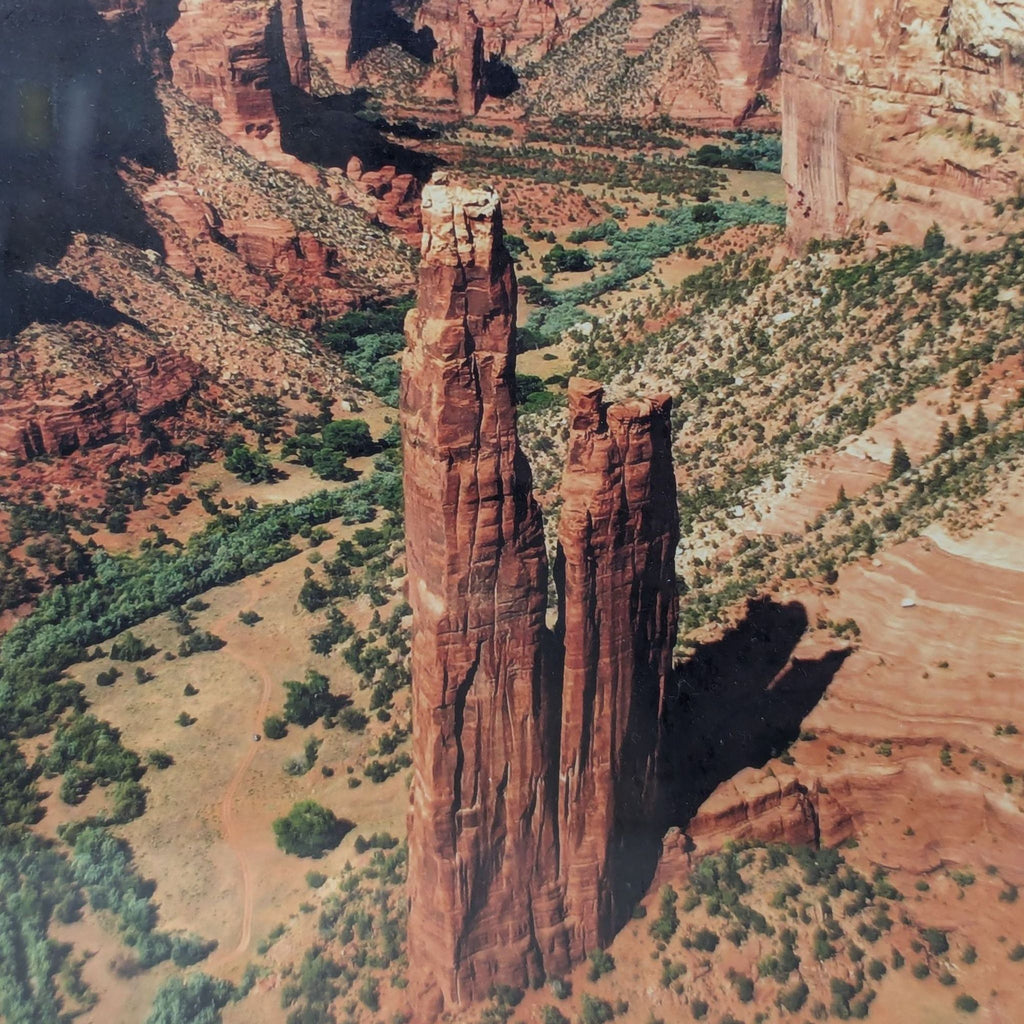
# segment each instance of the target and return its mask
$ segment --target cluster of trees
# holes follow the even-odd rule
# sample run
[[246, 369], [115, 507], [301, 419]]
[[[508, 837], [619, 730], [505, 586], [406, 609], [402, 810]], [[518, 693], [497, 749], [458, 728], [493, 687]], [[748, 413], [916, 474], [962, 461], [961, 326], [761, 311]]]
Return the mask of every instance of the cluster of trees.
[[515, 383], [515, 402], [520, 411], [529, 413], [552, 407], [561, 401], [561, 397], [547, 390], [546, 384], [539, 376], [517, 373]]
[[145, 805], [144, 791], [137, 781], [143, 772], [139, 756], [122, 745], [120, 731], [91, 714], [76, 713], [59, 725], [50, 749], [39, 761], [40, 766], [49, 776], [64, 775], [60, 790], [61, 799], [70, 804], [80, 804], [85, 798], [95, 783], [105, 787], [115, 783], [113, 814], [116, 820], [130, 820], [143, 812]]
[[53, 978], [67, 960], [68, 947], [57, 944], [48, 937], [51, 921], [71, 922], [78, 917], [82, 901], [71, 867], [54, 846], [27, 830], [4, 829], [0, 836], [0, 957], [0, 1015], [4, 1020], [40, 1024], [56, 1024], [65, 1019], [63, 1005]]
[[368, 424], [360, 419], [327, 422], [318, 432], [300, 431], [286, 439], [282, 448], [282, 458], [293, 458], [301, 464], [311, 467], [317, 475], [324, 479], [342, 481], [354, 479], [355, 473], [346, 465], [349, 458], [372, 454], [378, 450], [378, 445], [373, 441]]
[[644, 193], [671, 196], [718, 188], [721, 183], [721, 175], [716, 169], [703, 167], [684, 161], [632, 160], [623, 159], [613, 154], [600, 152], [555, 152], [546, 147], [521, 145], [512, 147], [472, 145], [462, 148], [460, 167], [468, 174], [491, 176], [496, 172], [507, 178], [527, 179], [543, 183], [578, 185], [588, 183], [633, 190]]
[[46, 730], [64, 709], [80, 704], [80, 686], [60, 678], [62, 670], [82, 658], [87, 648], [216, 586], [237, 580], [298, 553], [290, 539], [305, 525], [320, 524], [338, 516], [347, 522], [369, 522], [379, 506], [397, 510], [401, 505], [401, 478], [396, 472], [379, 472], [349, 488], [320, 492], [295, 502], [247, 508], [237, 515], [223, 514], [192, 538], [182, 551], [150, 550], [135, 558], [97, 553], [94, 557], [95, 576], [80, 583], [58, 587], [40, 599], [35, 612], [10, 629], [0, 650], [0, 702], [5, 710], [3, 733], [30, 735]]
[[173, 976], [162, 985], [153, 1003], [145, 1024], [219, 1024], [221, 1017], [220, 1011], [231, 1001], [236, 1000], [245, 994], [245, 989], [238, 989], [231, 983], [199, 972], [184, 978]]
[[722, 137], [731, 141], [733, 145], [704, 144], [691, 157], [698, 165], [706, 167], [766, 171], [777, 173], [781, 171], [782, 146], [780, 137], [776, 135], [767, 135], [747, 130], [724, 133]]
[[[547, 336], [561, 333], [584, 316], [576, 307], [589, 304], [607, 292], [624, 287], [630, 281], [648, 272], [655, 261], [710, 235], [719, 233], [730, 227], [754, 224], [785, 225], [785, 207], [764, 201], [745, 202], [707, 202], [680, 206], [664, 214], [661, 220], [638, 228], [613, 230], [608, 225], [600, 228], [609, 245], [598, 256], [598, 261], [613, 264], [609, 271], [576, 287], [555, 293], [547, 293], [548, 308], [540, 308], [531, 315], [527, 328]], [[570, 240], [598, 237], [582, 231], [574, 234]]]
[[170, 958], [178, 967], [189, 966], [202, 960], [217, 946], [214, 941], [206, 941], [191, 933], [167, 933], [156, 930], [157, 908], [151, 899], [155, 886], [136, 873], [130, 845], [101, 827], [87, 823], [65, 830], [65, 837], [72, 845], [71, 866], [75, 883], [87, 894], [90, 906], [98, 910], [108, 910], [116, 916], [123, 940], [134, 952], [134, 961], [124, 969], [147, 968]]
[[285, 721], [307, 727], [322, 718], [335, 715], [341, 709], [352, 702], [347, 695], [331, 694], [329, 678], [311, 668], [303, 681], [285, 680], [286, 699], [283, 716]]
[[252, 484], [272, 482], [281, 476], [267, 455], [246, 445], [241, 435], [235, 434], [225, 442], [225, 468], [245, 482]]
[[396, 407], [398, 403], [399, 364], [393, 357], [404, 349], [403, 323], [407, 312], [414, 304], [414, 297], [409, 296], [392, 305], [371, 307], [348, 313], [339, 319], [328, 322], [321, 331], [321, 338], [325, 345], [342, 356], [347, 369], [357, 377], [363, 387], [378, 396], [386, 404]]
[[562, 272], [580, 272], [592, 269], [594, 265], [594, 259], [586, 249], [566, 249], [561, 243], [557, 243], [541, 258], [541, 265], [547, 274]]

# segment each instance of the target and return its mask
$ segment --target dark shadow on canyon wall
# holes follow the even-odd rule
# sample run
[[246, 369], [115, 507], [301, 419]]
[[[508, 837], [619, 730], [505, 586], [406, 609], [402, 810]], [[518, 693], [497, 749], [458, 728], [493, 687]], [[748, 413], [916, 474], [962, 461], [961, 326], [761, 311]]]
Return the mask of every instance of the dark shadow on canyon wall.
[[117, 174], [123, 161], [132, 161], [165, 173], [175, 169], [175, 156], [167, 136], [151, 63], [159, 64], [164, 55], [146, 50], [150, 40], [156, 47], [177, 14], [177, 0], [150, 4], [150, 21], [143, 27], [136, 18], [104, 20], [86, 0], [0, 0], [0, 304], [10, 305], [14, 274], [39, 262], [52, 263], [59, 260], [74, 232], [107, 234], [144, 248], [163, 249], [158, 235], [147, 222], [143, 211]]
[[76, 321], [84, 321], [106, 328], [127, 324], [143, 332], [149, 332], [145, 325], [76, 285], [66, 280], [46, 282], [19, 271], [13, 271], [3, 278], [3, 291], [0, 300], [0, 338], [13, 336], [32, 323], [51, 324], [66, 324]]
[[747, 767], [761, 767], [799, 737], [801, 723], [819, 702], [850, 651], [834, 650], [815, 660], [794, 659], [793, 653], [808, 627], [807, 611], [800, 603], [781, 604], [765, 597], [748, 602], [746, 618], [717, 641], [699, 646], [688, 660], [676, 667], [673, 689], [666, 706], [664, 750], [660, 774], [663, 801], [661, 817], [647, 829], [638, 829], [634, 820], [617, 822], [615, 856], [622, 869], [614, 875], [625, 890], [615, 898], [616, 907], [633, 907], [646, 893], [654, 875], [665, 831], [674, 825], [684, 829], [701, 804], [719, 786]]
[[498, 55], [492, 53], [487, 60], [483, 61], [481, 68], [481, 77], [483, 88], [487, 95], [497, 98], [506, 98], [518, 90], [520, 86], [520, 81], [517, 73], [513, 67], [500, 59]]
[[431, 63], [437, 46], [432, 30], [428, 26], [416, 31], [411, 23], [393, 10], [391, 0], [353, 0], [351, 7], [351, 40], [348, 56], [349, 65], [361, 59], [378, 47], [394, 44], [423, 63]]
[[282, 150], [306, 163], [344, 169], [353, 156], [360, 160], [365, 170], [374, 171], [386, 166], [393, 166], [398, 174], [411, 174], [422, 181], [427, 181], [439, 161], [434, 157], [418, 153], [389, 140], [381, 132], [382, 121], [364, 111], [369, 94], [360, 89], [349, 94], [339, 93], [329, 97], [317, 97], [292, 84], [285, 45], [281, 8], [279, 4], [272, 9], [266, 37], [267, 52], [270, 59], [270, 88], [280, 127]]

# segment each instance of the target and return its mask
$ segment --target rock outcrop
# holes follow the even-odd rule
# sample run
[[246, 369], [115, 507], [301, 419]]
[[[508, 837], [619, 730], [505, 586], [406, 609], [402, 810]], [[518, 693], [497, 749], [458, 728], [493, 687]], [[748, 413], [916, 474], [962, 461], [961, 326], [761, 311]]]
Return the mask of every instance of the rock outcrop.
[[161, 360], [152, 355], [139, 357], [127, 365], [119, 375], [94, 388], [68, 377], [55, 379], [46, 390], [30, 396], [18, 379], [20, 368], [13, 355], [0, 361], [0, 366], [7, 364], [9, 385], [0, 391], [10, 393], [0, 416], [0, 464], [18, 465], [40, 456], [65, 456], [77, 450], [104, 444], [123, 437], [137, 437], [144, 422], [174, 413], [195, 389], [201, 370], [194, 362], [178, 353], [170, 352]]
[[420, 305], [409, 314], [401, 395], [410, 601], [414, 617], [412, 660], [414, 777], [410, 814], [410, 959], [415, 1008], [426, 1017], [445, 1007], [483, 997], [495, 982], [521, 986], [564, 970], [609, 936], [621, 915], [623, 828], [647, 812], [646, 831], [657, 833], [656, 778], [661, 706], [675, 634], [674, 552], [678, 536], [670, 458], [667, 397], [607, 407], [591, 382], [573, 383], [574, 448], [564, 486], [572, 514], [562, 536], [560, 622], [553, 635], [545, 626], [548, 570], [540, 511], [531, 493], [531, 472], [518, 445], [514, 394], [516, 288], [495, 192], [450, 186], [443, 177], [424, 189]]
[[523, 985], [543, 970], [543, 954], [567, 956], [558, 936], [561, 907], [556, 896], [555, 752], [558, 700], [548, 685], [545, 618], [547, 566], [540, 510], [532, 497], [530, 472], [518, 443], [513, 391], [516, 288], [510, 257], [504, 248], [498, 195], [432, 185], [424, 189], [420, 305], [409, 314], [401, 396], [410, 602], [414, 611], [413, 671], [414, 777], [410, 817], [410, 904], [409, 953], [414, 986], [424, 1010], [483, 996], [494, 981]]
[[288, 84], [308, 92], [310, 85], [310, 57], [302, 0], [287, 0], [274, 6], [233, 4], [228, 11], [208, 0], [189, 0], [181, 4], [180, 17], [168, 34], [173, 48], [171, 67], [174, 83], [198, 103], [216, 110], [224, 133], [242, 145], [271, 138], [268, 148], [279, 143], [280, 128], [274, 103], [274, 90]]
[[[668, 115], [687, 120], [708, 120], [729, 124], [743, 120], [760, 106], [764, 94], [772, 93], [778, 70], [781, 0], [723, 0], [707, 3], [662, 0], [617, 11], [607, 0], [572, 4], [548, 0], [517, 0], [511, 3], [484, 4], [446, 0], [428, 0], [417, 9], [416, 24], [431, 31], [437, 42], [432, 91], [440, 93], [439, 77], [448, 77], [460, 115], [474, 115], [487, 95], [504, 95], [511, 78], [502, 69], [506, 63], [519, 71], [551, 54], [555, 58], [549, 69], [539, 64], [541, 92], [546, 92], [545, 73], [570, 77], [555, 88], [565, 93], [561, 107], [593, 114], [594, 97], [622, 97], [621, 88], [628, 87], [634, 116]], [[593, 38], [577, 49], [571, 39], [586, 27]], [[534, 82], [526, 82], [527, 101], [534, 95]], [[565, 46], [564, 55], [551, 53]], [[606, 38], [606, 46], [594, 41]]]
[[1021, 179], [1017, 150], [1024, 138], [1024, 8], [1019, 2], [924, 0], [913, 5], [859, 2], [838, 7], [829, 0], [795, 0], [785, 5], [783, 20], [783, 171], [787, 186], [791, 237], [798, 247], [817, 237], [837, 237], [854, 230], [884, 234], [891, 240], [919, 243], [933, 221], [960, 244], [993, 216], [989, 203], [1016, 193]]
[[674, 564], [679, 532], [670, 449], [670, 399], [666, 396], [607, 405], [600, 384], [576, 379], [569, 387], [569, 448], [562, 488], [563, 500], [555, 574], [560, 596], [559, 630], [563, 657], [559, 811], [559, 835], [567, 921], [578, 933], [575, 945], [586, 950], [607, 943], [639, 897], [631, 872], [644, 857], [631, 841], [647, 836], [646, 824], [661, 819], [656, 783], [660, 757], [659, 732], [676, 628], [677, 599]]

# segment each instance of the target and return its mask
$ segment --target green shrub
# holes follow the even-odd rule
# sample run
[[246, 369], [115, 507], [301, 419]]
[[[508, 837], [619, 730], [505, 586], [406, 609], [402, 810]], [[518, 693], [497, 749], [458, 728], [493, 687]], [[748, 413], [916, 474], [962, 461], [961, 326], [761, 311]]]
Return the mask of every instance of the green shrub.
[[590, 966], [588, 970], [588, 977], [590, 981], [596, 981], [605, 974], [615, 970], [615, 962], [613, 957], [607, 951], [598, 949], [592, 951], [589, 956]]
[[233, 447], [226, 457], [224, 463], [226, 469], [245, 482], [253, 484], [273, 481], [277, 476], [277, 472], [268, 457], [262, 453], [252, 449], [243, 443]]
[[932, 927], [921, 930], [921, 937], [928, 945], [932, 955], [938, 956], [947, 952], [949, 948], [947, 933], [939, 929]]
[[333, 812], [312, 800], [305, 800], [296, 803], [288, 814], [273, 821], [273, 828], [278, 846], [287, 853], [305, 857], [319, 857], [327, 850], [335, 848], [352, 826], [350, 822], [338, 818]]
[[329, 678], [311, 668], [307, 673], [304, 681], [285, 681], [286, 698], [284, 710], [284, 720], [307, 727], [336, 708], [339, 702], [330, 692]]
[[678, 899], [676, 891], [669, 885], [664, 885], [660, 891], [659, 901], [660, 915], [650, 926], [650, 933], [657, 941], [666, 942], [675, 934], [678, 927], [679, 920], [675, 905]]
[[585, 993], [581, 997], [581, 1007], [580, 1024], [606, 1024], [614, 1019], [614, 1012], [610, 1004], [605, 1000], [593, 997]]
[[802, 981], [798, 981], [793, 987], [784, 991], [779, 995], [778, 1000], [779, 1005], [791, 1013], [796, 1013], [803, 1007], [809, 994], [809, 990], [806, 984]]
[[132, 633], [128, 632], [112, 644], [110, 655], [112, 659], [132, 662], [144, 660], [154, 654], [156, 649]]
[[146, 1024], [217, 1024], [220, 1020], [220, 1010], [230, 1001], [235, 988], [230, 982], [212, 978], [202, 973], [192, 975], [185, 979], [174, 975], [161, 986], [155, 998], [149, 1015], [146, 1019]]
[[272, 714], [265, 717], [263, 724], [263, 729], [264, 733], [268, 739], [275, 740], [281, 739], [285, 737], [287, 733], [287, 724], [285, 720], [282, 716]]

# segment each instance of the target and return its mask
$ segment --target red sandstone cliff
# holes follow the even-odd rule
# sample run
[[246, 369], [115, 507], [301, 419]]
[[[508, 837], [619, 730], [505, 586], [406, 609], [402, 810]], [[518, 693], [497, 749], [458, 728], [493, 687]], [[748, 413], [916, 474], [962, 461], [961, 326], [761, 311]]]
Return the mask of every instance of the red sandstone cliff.
[[656, 796], [659, 732], [676, 631], [677, 590], [674, 561], [679, 532], [670, 448], [670, 399], [666, 396], [608, 405], [599, 384], [577, 379], [569, 384], [569, 447], [562, 489], [564, 503], [559, 525], [559, 553], [555, 571], [560, 593], [560, 631], [564, 652], [559, 798], [561, 865], [568, 923], [575, 930], [574, 947], [589, 950], [608, 942], [629, 911], [631, 854], [623, 845], [659, 818]]
[[175, 412], [196, 388], [201, 371], [196, 364], [179, 352], [169, 351], [162, 358], [142, 354], [128, 363], [119, 374], [92, 387], [84, 380], [65, 375], [39, 373], [30, 385], [23, 381], [25, 361], [12, 350], [0, 355], [2, 412], [0, 416], [0, 463], [20, 464], [42, 455], [62, 456], [121, 438], [138, 439], [143, 422]]
[[933, 221], [960, 243], [976, 223], [992, 220], [988, 202], [1015, 192], [1021, 175], [1017, 148], [1024, 139], [1024, 18], [1019, 4], [978, 0], [926, 0], [910, 5], [887, 2], [834, 5], [832, 0], [794, 0], [786, 5], [783, 18], [783, 170], [789, 196], [791, 237], [798, 246], [820, 236], [838, 236], [853, 230], [875, 231], [884, 223], [896, 240], [919, 243]]
[[677, 619], [674, 554], [679, 535], [671, 464], [667, 397], [605, 405], [598, 386], [582, 380], [572, 384], [572, 438], [564, 486], [566, 511], [559, 539], [560, 623], [553, 638], [546, 628], [547, 565], [540, 511], [532, 496], [530, 472], [518, 444], [513, 393], [516, 290], [496, 193], [449, 186], [442, 177], [424, 189], [420, 305], [409, 314], [401, 396], [410, 602], [413, 608], [413, 786], [410, 812], [409, 939], [413, 1006], [425, 1018], [448, 1006], [482, 998], [495, 983], [521, 985], [560, 972], [612, 936], [629, 899], [640, 896], [647, 881], [636, 858], [637, 836], [660, 838], [656, 788], [661, 714]]
[[[724, 0], [702, 3], [667, 0], [640, 3], [623, 15], [628, 24], [623, 36], [599, 22], [591, 32], [608, 35], [608, 51], [594, 67], [574, 49], [570, 40], [613, 6], [605, 0], [576, 4], [547, 0], [516, 0], [510, 3], [484, 4], [452, 0], [428, 0], [417, 11], [415, 24], [430, 29], [437, 41], [436, 70], [429, 78], [434, 91], [442, 95], [446, 81], [463, 117], [475, 114], [488, 93], [487, 61], [506, 61], [520, 71], [566, 44], [566, 60], [556, 60], [549, 72], [564, 80], [553, 87], [560, 93], [558, 108], [594, 114], [612, 78], [619, 79], [607, 97], [621, 106], [600, 113], [621, 114], [624, 86], [630, 89], [628, 100], [633, 116], [668, 115], [685, 120], [741, 121], [758, 107], [760, 94], [772, 92], [778, 72], [780, 0]], [[534, 83], [525, 82], [527, 101], [532, 97]], [[546, 92], [544, 68], [541, 64], [541, 92]]]
[[[292, 86], [308, 91], [310, 84], [310, 57], [302, 0], [289, 0], [276, 4], [237, 2], [225, 4], [204, 0], [191, 0], [181, 5], [180, 16], [167, 35], [174, 51], [170, 66], [174, 83], [198, 103], [213, 109], [219, 114], [221, 128], [227, 136], [251, 149], [257, 141], [269, 140], [266, 147], [259, 147], [259, 155], [265, 156], [280, 147], [279, 127], [272, 90], [275, 75], [286, 76]], [[276, 62], [278, 57], [283, 58], [279, 68]]]

